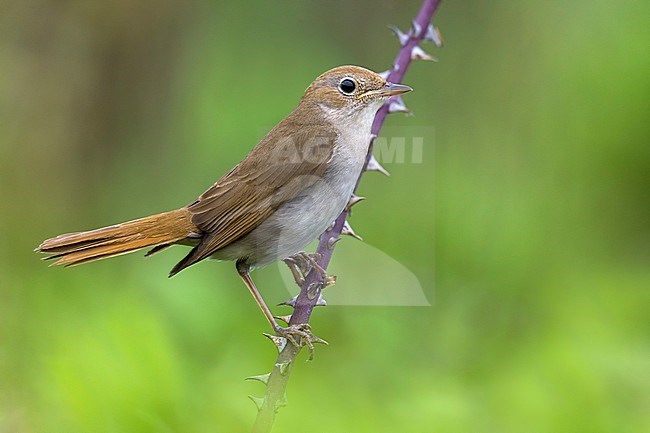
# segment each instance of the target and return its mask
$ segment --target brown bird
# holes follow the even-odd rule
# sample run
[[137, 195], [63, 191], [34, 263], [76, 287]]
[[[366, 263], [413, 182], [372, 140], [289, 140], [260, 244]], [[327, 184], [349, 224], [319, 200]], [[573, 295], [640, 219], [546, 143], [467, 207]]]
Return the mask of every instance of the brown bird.
[[348, 203], [364, 164], [371, 137], [371, 126], [376, 112], [389, 97], [413, 90], [407, 86], [389, 83], [372, 71], [356, 66], [341, 66], [323, 73], [308, 87], [296, 108], [270, 131], [244, 159], [189, 205], [179, 209], [94, 230], [60, 235], [43, 242], [35, 251], [51, 254], [47, 259], [57, 259], [53, 265], [73, 266], [150, 247], [149, 255], [175, 244], [193, 246], [192, 250], [170, 272], [169, 277], [204, 259], [235, 260], [238, 272], [277, 335], [285, 337], [295, 343], [292, 335], [305, 336], [304, 331], [279, 326], [250, 278], [249, 271], [295, 255], [328, 228]]

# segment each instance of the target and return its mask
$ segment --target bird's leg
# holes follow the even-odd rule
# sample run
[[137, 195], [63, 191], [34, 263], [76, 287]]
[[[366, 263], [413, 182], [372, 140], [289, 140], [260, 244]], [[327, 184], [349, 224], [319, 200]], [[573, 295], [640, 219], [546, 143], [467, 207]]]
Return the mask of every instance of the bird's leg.
[[264, 301], [261, 295], [257, 289], [249, 274], [250, 268], [249, 266], [240, 261], [237, 261], [236, 264], [237, 271], [250, 292], [269, 323], [274, 330], [280, 327], [267, 306]]
[[281, 327], [277, 322], [257, 289], [249, 274], [250, 267], [241, 261], [237, 261], [236, 266], [238, 273], [249, 290], [276, 335], [285, 338], [296, 347], [307, 346], [310, 352], [313, 352], [313, 343], [322, 343], [327, 344], [325, 341], [313, 335], [308, 324], [304, 324], [290, 325], [286, 328]]

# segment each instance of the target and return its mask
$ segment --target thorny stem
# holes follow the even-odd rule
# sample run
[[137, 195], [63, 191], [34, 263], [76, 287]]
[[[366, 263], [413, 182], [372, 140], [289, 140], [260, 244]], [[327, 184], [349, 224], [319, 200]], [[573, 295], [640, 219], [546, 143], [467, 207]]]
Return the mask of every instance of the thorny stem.
[[[259, 411], [253, 428], [253, 433], [265, 433], [270, 432], [278, 408], [286, 404], [285, 391], [295, 359], [301, 349], [291, 344], [285, 344], [276, 359], [273, 369], [268, 377], [265, 396], [257, 402]], [[424, 0], [424, 1], [413, 23], [422, 30], [418, 33], [410, 31], [408, 40], [401, 47], [390, 70], [387, 81], [399, 84], [412, 60], [411, 52], [425, 37], [426, 31], [441, 0]], [[290, 319], [290, 325], [307, 324], [310, 318], [311, 314], [319, 299], [321, 290], [324, 286], [323, 276], [318, 272], [310, 272], [301, 286], [300, 291], [295, 301], [294, 310]], [[316, 252], [321, 255], [318, 263], [323, 269], [327, 269], [337, 241], [341, 233], [350, 209], [346, 209], [339, 215], [331, 228], [320, 236]], [[371, 131], [374, 137], [378, 134], [389, 111], [389, 104], [385, 103], [378, 111], [374, 119]], [[371, 159], [373, 142], [370, 141], [366, 160], [366, 167]], [[365, 167], [357, 183], [357, 187], [366, 169]]]

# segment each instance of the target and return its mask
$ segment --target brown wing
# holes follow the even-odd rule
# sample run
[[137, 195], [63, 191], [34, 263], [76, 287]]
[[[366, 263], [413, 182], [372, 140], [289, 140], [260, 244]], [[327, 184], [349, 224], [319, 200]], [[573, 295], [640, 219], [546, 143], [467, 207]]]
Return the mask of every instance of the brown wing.
[[291, 116], [279, 124], [234, 168], [220, 179], [194, 202], [187, 207], [192, 215], [191, 220], [204, 234], [200, 243], [182, 260], [172, 269], [170, 276], [191, 265], [206, 258], [215, 252], [249, 233], [283, 204], [299, 195], [301, 191], [310, 186], [322, 176], [331, 157], [336, 133], [331, 127], [323, 125], [307, 125], [291, 122]]

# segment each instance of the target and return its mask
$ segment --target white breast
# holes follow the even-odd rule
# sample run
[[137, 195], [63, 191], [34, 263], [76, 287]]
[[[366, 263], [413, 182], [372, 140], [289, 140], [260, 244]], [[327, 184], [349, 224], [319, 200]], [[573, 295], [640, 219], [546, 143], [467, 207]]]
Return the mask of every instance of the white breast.
[[215, 259], [233, 260], [247, 256], [247, 262], [253, 267], [260, 267], [295, 254], [303, 249], [329, 227], [346, 205], [353, 191], [362, 169], [371, 137], [370, 130], [375, 111], [370, 109], [358, 114], [354, 119], [346, 119], [336, 118], [338, 114], [324, 108], [326, 118], [331, 119], [334, 125], [343, 125], [343, 128], [337, 128], [338, 135], [333, 154], [326, 170], [321, 178], [294, 199], [286, 203], [245, 237], [214, 254]]

